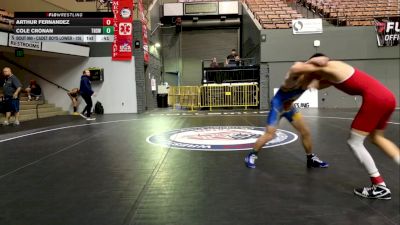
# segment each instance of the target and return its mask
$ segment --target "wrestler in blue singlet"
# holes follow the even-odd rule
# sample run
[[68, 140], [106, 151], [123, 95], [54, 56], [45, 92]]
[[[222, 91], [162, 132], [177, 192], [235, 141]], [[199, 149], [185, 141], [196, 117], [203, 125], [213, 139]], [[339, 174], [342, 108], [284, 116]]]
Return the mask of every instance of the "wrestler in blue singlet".
[[292, 122], [296, 115], [300, 115], [297, 109], [293, 106], [293, 102], [297, 100], [306, 90], [302, 89], [303, 88], [298, 88], [286, 91], [283, 90], [285, 89], [280, 88], [271, 101], [271, 107], [267, 120], [267, 125], [270, 126], [277, 127], [279, 120], [283, 117], [284, 117], [290, 122]]

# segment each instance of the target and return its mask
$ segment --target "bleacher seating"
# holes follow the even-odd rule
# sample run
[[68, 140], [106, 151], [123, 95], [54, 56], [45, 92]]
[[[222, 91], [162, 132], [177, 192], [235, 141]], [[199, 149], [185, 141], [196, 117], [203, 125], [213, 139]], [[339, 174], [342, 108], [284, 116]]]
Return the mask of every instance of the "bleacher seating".
[[373, 25], [373, 18], [380, 17], [393, 17], [400, 16], [399, 1], [397, 0], [303, 0], [302, 2], [304, 6], [316, 13], [325, 18], [332, 23], [336, 25], [353, 26], [358, 26]]
[[6, 11], [2, 9], [0, 9], [0, 30], [9, 31], [11, 31], [13, 27], [14, 21], [14, 14]]
[[303, 18], [303, 16], [298, 12], [287, 4], [285, 0], [245, 0], [245, 2], [249, 8], [253, 13], [264, 29], [272, 29], [281, 28], [283, 29], [291, 27], [291, 23], [293, 19]]

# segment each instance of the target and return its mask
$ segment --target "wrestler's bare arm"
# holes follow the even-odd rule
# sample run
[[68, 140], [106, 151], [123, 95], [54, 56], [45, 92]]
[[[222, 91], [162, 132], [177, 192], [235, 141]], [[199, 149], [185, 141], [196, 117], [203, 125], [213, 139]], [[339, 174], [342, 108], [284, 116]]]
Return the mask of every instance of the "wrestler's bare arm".
[[310, 84], [309, 83], [308, 88], [322, 90], [320, 89], [324, 89], [330, 87], [332, 85], [331, 82], [330, 82], [326, 80], [319, 80], [316, 79], [312, 80]]
[[308, 74], [321, 71], [324, 67], [316, 66], [317, 65], [301, 62], [297, 62], [293, 65], [292, 65], [288, 72], [290, 76], [292, 76], [304, 74]]
[[324, 56], [319, 56], [321, 57], [315, 57], [310, 59], [305, 63], [312, 64], [318, 66], [326, 66], [328, 63], [330, 59], [328, 57]]

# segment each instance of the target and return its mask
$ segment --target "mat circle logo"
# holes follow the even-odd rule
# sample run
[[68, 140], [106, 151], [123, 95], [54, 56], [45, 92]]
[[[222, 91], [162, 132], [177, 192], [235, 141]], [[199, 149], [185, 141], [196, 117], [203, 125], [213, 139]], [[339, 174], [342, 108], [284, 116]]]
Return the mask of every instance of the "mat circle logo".
[[[261, 127], [239, 126], [208, 126], [206, 127], [197, 127], [177, 129], [153, 135], [147, 138], [148, 143], [168, 148], [173, 148], [186, 150], [207, 151], [235, 151], [252, 149], [255, 142], [264, 132], [265, 128]], [[278, 129], [276, 133], [276, 137], [265, 145], [263, 148], [268, 148], [288, 144], [297, 140], [298, 136], [291, 132]]]

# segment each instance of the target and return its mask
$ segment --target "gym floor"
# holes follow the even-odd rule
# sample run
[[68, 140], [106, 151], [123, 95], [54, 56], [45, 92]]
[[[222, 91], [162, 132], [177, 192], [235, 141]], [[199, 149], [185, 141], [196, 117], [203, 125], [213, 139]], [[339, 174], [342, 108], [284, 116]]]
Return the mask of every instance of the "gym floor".
[[[265, 126], [266, 112], [211, 113], [201, 111], [196, 113], [156, 112], [137, 115], [104, 115], [89, 123], [78, 117], [64, 116], [25, 122], [18, 127], [0, 127], [0, 225], [7, 225], [220, 225], [277, 225], [282, 224], [309, 225], [316, 224], [387, 225], [400, 224], [399, 181], [399, 167], [378, 149], [367, 141], [366, 145], [392, 193], [392, 200], [369, 200], [353, 195], [353, 188], [369, 186], [369, 177], [347, 147], [346, 143], [352, 118], [356, 112], [351, 110], [315, 110], [309, 109], [302, 112], [311, 130], [314, 143], [314, 151], [320, 158], [329, 162], [331, 167], [324, 169], [307, 169], [304, 151], [299, 140], [287, 144], [265, 149], [259, 155], [256, 169], [247, 169], [242, 160], [248, 151], [190, 151], [149, 144], [146, 139], [153, 134], [181, 128], [212, 126]], [[386, 132], [388, 138], [400, 145], [399, 109], [394, 114]], [[287, 121], [281, 120], [280, 129], [295, 132]]]

